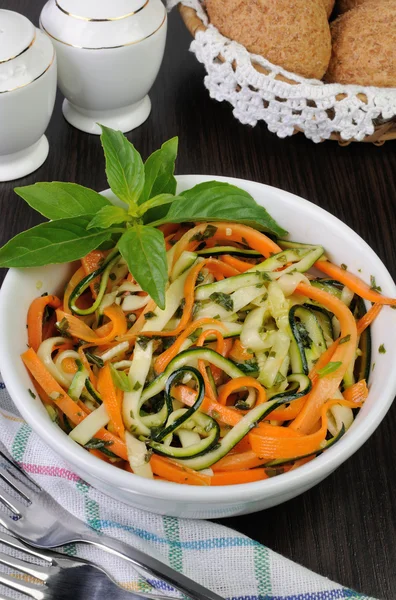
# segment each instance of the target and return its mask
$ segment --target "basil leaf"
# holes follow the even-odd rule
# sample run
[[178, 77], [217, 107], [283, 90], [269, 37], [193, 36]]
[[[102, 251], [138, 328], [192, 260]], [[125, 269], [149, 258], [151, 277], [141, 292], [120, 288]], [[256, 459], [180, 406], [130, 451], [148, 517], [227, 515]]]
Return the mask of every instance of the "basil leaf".
[[145, 181], [144, 166], [141, 156], [134, 147], [120, 131], [116, 131], [101, 125], [102, 131], [101, 139], [106, 159], [106, 171], [108, 182], [113, 192], [117, 197], [130, 206], [135, 206], [143, 190]]
[[287, 232], [281, 228], [262, 206], [258, 205], [254, 199], [244, 190], [224, 182], [211, 181], [199, 184], [181, 194], [182, 199], [174, 201], [166, 215], [152, 224], [157, 225], [170, 222], [178, 223], [189, 221], [233, 221], [251, 226], [259, 230], [283, 237]]
[[161, 309], [165, 309], [165, 286], [168, 279], [167, 261], [164, 237], [161, 231], [149, 226], [136, 225], [128, 230], [122, 235], [118, 245], [121, 254], [127, 263], [129, 269], [139, 285], [145, 290]]
[[94, 215], [88, 215], [46, 222], [16, 236], [0, 249], [0, 267], [34, 267], [67, 262], [79, 259], [98, 247], [113, 235], [111, 230], [104, 231], [94, 230], [87, 231], [87, 226]]
[[160, 194], [147, 201], [139, 207], [138, 212], [138, 216], [142, 216], [144, 214], [148, 211], [155, 208], [171, 204], [174, 200], [179, 197], [170, 194]]
[[105, 206], [95, 215], [89, 224], [87, 228], [88, 230], [95, 228], [105, 229], [117, 224], [125, 223], [128, 219], [128, 214], [126, 210], [120, 207], [114, 206]]
[[139, 200], [139, 204], [143, 203], [155, 196], [165, 193], [175, 195], [177, 186], [176, 180], [174, 176], [175, 166], [175, 162], [178, 150], [178, 138], [174, 137], [163, 144], [161, 148], [152, 154], [147, 160], [145, 164], [145, 183], [143, 191]]
[[119, 389], [125, 392], [132, 392], [133, 388], [131, 383], [126, 373], [122, 371], [117, 371], [111, 363], [110, 365], [110, 369], [114, 385]]
[[21, 197], [34, 209], [47, 218], [53, 220], [79, 216], [88, 214], [92, 215], [102, 208], [111, 204], [108, 199], [94, 191], [74, 183], [49, 182], [45, 183], [37, 183], [33, 185], [22, 187], [17, 187], [14, 191]]
[[343, 363], [339, 361], [337, 362], [329, 362], [326, 366], [321, 369], [317, 371], [318, 376], [321, 378], [334, 372], [339, 369], [342, 364]]

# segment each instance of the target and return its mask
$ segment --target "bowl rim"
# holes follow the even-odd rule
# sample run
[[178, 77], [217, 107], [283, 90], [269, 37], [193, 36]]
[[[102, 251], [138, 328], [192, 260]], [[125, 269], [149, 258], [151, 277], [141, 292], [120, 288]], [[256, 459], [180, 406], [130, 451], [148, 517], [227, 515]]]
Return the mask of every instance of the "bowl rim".
[[[47, 415], [38, 410], [33, 416], [22, 398], [27, 396], [27, 390], [13, 374], [13, 364], [7, 349], [7, 344], [0, 337], [0, 366], [6, 387], [15, 405], [25, 420], [44, 442], [72, 467], [87, 471], [95, 479], [117, 488], [121, 488], [132, 495], [145, 495], [157, 499], [191, 502], [198, 504], [240, 502], [253, 501], [262, 498], [270, 498], [297, 489], [306, 489], [327, 476], [346, 460], [364, 444], [381, 422], [391, 405], [396, 394], [396, 370], [385, 384], [384, 390], [375, 412], [351, 428], [342, 439], [317, 458], [295, 470], [261, 481], [229, 486], [191, 486], [142, 478], [116, 468], [96, 458], [66, 436], [60, 428], [49, 428]], [[352, 229], [326, 210], [294, 194], [275, 187], [245, 179], [220, 176], [192, 175], [176, 176], [178, 184], [194, 185], [201, 182], [214, 179], [243, 187], [247, 184], [255, 186], [262, 191], [269, 190], [279, 192], [286, 207], [288, 203], [295, 211], [300, 206], [321, 217], [325, 216], [356, 241], [370, 253], [376, 266], [376, 273], [386, 293], [396, 296], [396, 286], [388, 270], [372, 248]], [[8, 309], [7, 297], [12, 290], [19, 270], [11, 268], [7, 274], [0, 292], [0, 317]], [[105, 189], [104, 194], [111, 197], [111, 192]]]

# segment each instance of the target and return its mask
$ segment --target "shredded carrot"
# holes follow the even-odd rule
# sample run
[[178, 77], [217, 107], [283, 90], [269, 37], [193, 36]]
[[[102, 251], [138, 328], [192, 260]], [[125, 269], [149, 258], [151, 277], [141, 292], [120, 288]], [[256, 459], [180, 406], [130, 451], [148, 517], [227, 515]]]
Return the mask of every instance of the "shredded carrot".
[[[104, 345], [113, 341], [116, 337], [123, 336], [127, 330], [127, 323], [125, 315], [120, 306], [116, 305], [112, 305], [104, 310], [104, 314], [110, 319], [111, 323], [111, 328], [109, 333], [104, 336], [100, 336], [83, 322], [83, 321], [73, 315], [69, 315], [59, 309], [57, 311], [57, 318], [60, 323], [65, 318], [68, 326], [67, 328], [67, 332], [74, 337], [96, 345]], [[110, 325], [106, 324], [104, 327], [108, 330]]]
[[[103, 263], [109, 253], [108, 251], [94, 250], [91, 252], [81, 260], [82, 266], [84, 270], [86, 276], [98, 270]], [[90, 287], [93, 298], [96, 299], [97, 297], [97, 292], [96, 288], [97, 284], [100, 280], [100, 276], [90, 283]]]
[[259, 252], [265, 257], [269, 257], [271, 253], [276, 253], [281, 252], [281, 248], [274, 242], [264, 234], [248, 226], [236, 223], [222, 222], [216, 222], [214, 223], [202, 223], [191, 229], [186, 232], [175, 247], [174, 264], [178, 259], [183, 251], [196, 247], [196, 243], [191, 239], [200, 234], [203, 234], [209, 225], [215, 228], [211, 240], [222, 239], [249, 245], [249, 247]]
[[346, 343], [338, 344], [336, 349], [331, 359], [333, 363], [341, 363], [337, 369], [330, 373], [318, 379], [308, 397], [307, 401], [299, 414], [290, 425], [293, 429], [305, 433], [309, 433], [320, 418], [321, 410], [324, 403], [336, 393], [351, 361], [353, 360], [355, 354], [357, 342], [357, 329], [355, 320], [349, 308], [340, 300], [336, 297], [318, 288], [301, 282], [296, 289], [297, 293], [301, 294], [319, 302], [325, 307], [335, 314], [339, 321], [341, 329], [341, 338], [347, 339]]
[[35, 299], [31, 304], [28, 311], [27, 321], [28, 339], [28, 345], [37, 351], [43, 340], [43, 321], [45, 310], [48, 306], [54, 309], [61, 307], [61, 301], [55, 295], [47, 295]]
[[377, 317], [381, 311], [384, 305], [378, 303], [373, 305], [363, 317], [358, 321], [357, 325], [357, 329], [358, 335], [361, 335], [373, 322]]
[[211, 480], [210, 476], [200, 473], [180, 464], [174, 462], [169, 459], [153, 454], [150, 460], [150, 464], [154, 474], [172, 482], [193, 485], [207, 486], [210, 485]]
[[239, 453], [229, 454], [215, 464], [212, 468], [215, 473], [223, 471], [223, 472], [230, 471], [243, 471], [261, 466], [265, 463], [265, 459], [258, 457], [257, 454], [250, 449]]
[[368, 389], [366, 381], [363, 379], [349, 387], [344, 390], [343, 395], [346, 400], [355, 403], [359, 403], [363, 402], [367, 399], [369, 390]]
[[242, 363], [248, 360], [252, 360], [254, 358], [254, 354], [250, 353], [242, 344], [238, 338], [237, 338], [233, 344], [233, 346], [229, 356], [232, 360], [238, 363]]
[[[242, 411], [239, 411], [235, 409], [224, 406], [218, 402], [214, 401], [207, 397], [205, 397], [200, 409], [202, 412], [206, 413], [210, 416], [221, 421], [227, 425], [234, 426], [242, 419], [243, 415]], [[193, 406], [196, 400], [197, 392], [188, 386], [180, 385], [173, 388], [172, 394], [174, 398], [178, 400], [187, 406]]]
[[125, 429], [122, 417], [122, 411], [121, 402], [114, 384], [109, 363], [106, 363], [102, 369], [100, 369], [98, 377], [98, 391], [101, 396], [106, 409], [107, 413], [110, 418], [115, 431], [120, 438], [124, 440]]
[[[213, 335], [217, 337], [216, 350], [219, 354], [223, 355], [225, 346], [224, 338], [220, 331], [215, 329], [209, 329], [201, 333], [197, 341], [197, 347], [202, 347], [209, 336]], [[198, 364], [199, 370], [203, 378], [205, 383], [205, 387], [207, 396], [213, 400], [217, 400], [216, 395], [211, 384], [206, 370], [206, 366], [205, 361], [199, 359]], [[220, 379], [222, 371], [217, 367], [211, 364], [210, 368], [215, 381]]]
[[247, 262], [230, 255], [225, 255], [222, 257], [222, 261], [226, 264], [234, 268], [240, 272], [241, 273], [248, 271], [254, 267], [254, 264]]
[[155, 370], [158, 375], [163, 372], [171, 360], [179, 353], [184, 341], [190, 337], [195, 331], [205, 325], [217, 325], [222, 327], [221, 323], [215, 319], [207, 318], [202, 318], [188, 325], [173, 344], [168, 349], [158, 356], [155, 362]]
[[208, 264], [208, 270], [214, 275], [217, 280], [220, 280], [229, 277], [235, 276], [240, 274], [240, 271], [236, 269], [232, 266], [221, 262], [216, 259], [212, 258]]
[[253, 377], [246, 376], [232, 379], [225, 384], [222, 388], [218, 399], [219, 403], [225, 406], [230, 395], [245, 388], [252, 388], [256, 390], [257, 394], [256, 402], [256, 406], [262, 404], [266, 402], [266, 393], [264, 387]]
[[284, 436], [280, 436], [278, 430], [287, 428], [279, 428], [271, 435], [261, 428], [257, 428], [249, 434], [253, 452], [259, 457], [268, 461], [276, 459], [292, 459], [304, 456], [321, 450], [321, 443], [324, 443], [328, 429], [327, 412], [332, 405], [339, 404], [354, 408], [362, 405], [358, 403], [336, 400], [331, 400], [321, 405], [321, 414], [322, 424], [320, 428], [317, 432], [306, 435], [288, 437]]
[[396, 299], [394, 299], [383, 296], [357, 276], [342, 268], [328, 261], [320, 260], [315, 263], [315, 267], [332, 278], [342, 283], [362, 298], [375, 303], [396, 306]]
[[259, 481], [269, 478], [264, 469], [253, 469], [255, 470], [242, 471], [238, 471], [216, 472], [211, 479], [211, 486], [234, 485], [248, 483]]

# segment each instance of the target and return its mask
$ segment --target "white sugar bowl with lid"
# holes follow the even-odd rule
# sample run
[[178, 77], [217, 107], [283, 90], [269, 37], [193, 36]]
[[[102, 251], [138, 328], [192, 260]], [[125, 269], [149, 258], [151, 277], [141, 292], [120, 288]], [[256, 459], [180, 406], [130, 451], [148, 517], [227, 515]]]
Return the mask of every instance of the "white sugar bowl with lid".
[[0, 181], [11, 181], [30, 174], [42, 165], [47, 157], [49, 149], [48, 141], [44, 134], [51, 118], [55, 102], [57, 82], [56, 58], [53, 46], [49, 39], [24, 16], [12, 11], [0, 9]]
[[162, 62], [166, 40], [167, 20], [166, 9], [160, 0], [49, 0], [43, 8], [40, 19], [40, 26], [53, 42], [58, 56], [58, 84], [65, 97], [63, 112], [67, 121], [77, 128], [88, 133], [101, 134], [99, 123], [126, 132], [138, 127], [147, 119], [151, 111], [151, 105], [148, 94], [156, 78]]

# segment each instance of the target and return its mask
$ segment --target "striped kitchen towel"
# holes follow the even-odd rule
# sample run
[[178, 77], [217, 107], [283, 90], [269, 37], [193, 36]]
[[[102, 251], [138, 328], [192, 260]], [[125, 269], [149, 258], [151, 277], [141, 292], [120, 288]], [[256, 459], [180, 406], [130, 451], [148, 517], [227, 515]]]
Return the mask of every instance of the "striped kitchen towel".
[[[128, 543], [160, 559], [225, 598], [235, 600], [373, 600], [317, 575], [279, 555], [249, 538], [222, 526], [209, 522], [163, 517], [126, 506], [102, 494], [83, 481], [33, 433], [29, 426], [18, 416], [3, 383], [0, 380], [0, 439], [14, 458], [24, 469], [68, 511], [98, 530]], [[153, 591], [152, 587], [138, 577], [128, 563], [93, 548], [71, 545], [64, 549], [68, 554], [81, 556], [103, 566], [122, 584], [129, 590]], [[152, 586], [163, 593], [171, 590], [165, 585], [152, 580]]]

